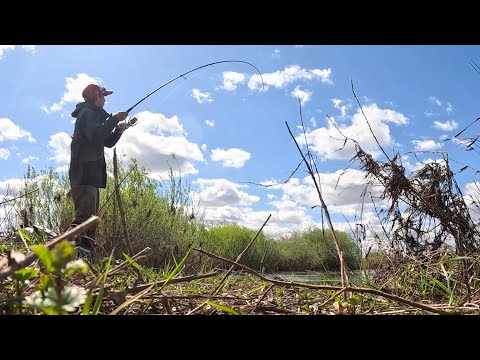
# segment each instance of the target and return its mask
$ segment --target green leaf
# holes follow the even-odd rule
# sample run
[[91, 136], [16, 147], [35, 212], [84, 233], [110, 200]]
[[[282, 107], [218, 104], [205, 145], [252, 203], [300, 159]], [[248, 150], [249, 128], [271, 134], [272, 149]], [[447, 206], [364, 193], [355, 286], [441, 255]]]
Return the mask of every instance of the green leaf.
[[18, 270], [13, 273], [13, 279], [16, 281], [23, 283], [27, 280], [28, 280], [38, 275], [39, 271], [39, 270], [31, 268], [25, 268]]
[[102, 287], [101, 287], [97, 296], [96, 299], [92, 312], [92, 315], [97, 315], [99, 311], [103, 300], [104, 288], [104, 283], [102, 283]]
[[53, 265], [54, 259], [49, 249], [42, 245], [33, 245], [32, 249], [41, 261], [45, 267], [48, 272], [54, 272], [55, 269]]
[[40, 289], [46, 290], [49, 286], [53, 284], [50, 276], [46, 274], [40, 274], [40, 281], [39, 279], [40, 285]]
[[136, 268], [141, 271], [145, 270], [127, 254], [125, 253], [123, 253], [124, 256], [129, 263]]
[[105, 281], [108, 273], [110, 270], [113, 257], [114, 249], [113, 249], [106, 263], [104, 268], [104, 272], [102, 276], [102, 284], [96, 299], [92, 313], [93, 315], [97, 315], [100, 309], [103, 299]]
[[23, 237], [25, 240], [27, 244], [33, 244], [34, 242], [31, 237], [31, 233], [25, 229], [23, 228], [19, 228], [21, 229], [18, 229], [19, 236]]
[[245, 315], [246, 313], [240, 311], [229, 307], [224, 305], [219, 304], [211, 301], [207, 301], [206, 304], [210, 305], [220, 310], [233, 315]]
[[170, 274], [166, 277], [165, 281], [161, 287], [160, 289], [161, 289], [166, 286], [171, 279], [179, 272], [189, 255], [193, 247], [193, 243], [192, 243], [189, 248], [187, 252], [181, 261]]
[[67, 240], [63, 240], [53, 248], [52, 252], [53, 260], [54, 265], [57, 271], [59, 271], [69, 262], [75, 259], [76, 255], [75, 254], [75, 248]]
[[349, 303], [352, 305], [359, 305], [361, 303], [361, 299], [359, 295], [354, 295], [350, 298]]
[[88, 293], [87, 297], [83, 306], [82, 313], [82, 315], [90, 315], [90, 310], [92, 299], [92, 291], [91, 289]]

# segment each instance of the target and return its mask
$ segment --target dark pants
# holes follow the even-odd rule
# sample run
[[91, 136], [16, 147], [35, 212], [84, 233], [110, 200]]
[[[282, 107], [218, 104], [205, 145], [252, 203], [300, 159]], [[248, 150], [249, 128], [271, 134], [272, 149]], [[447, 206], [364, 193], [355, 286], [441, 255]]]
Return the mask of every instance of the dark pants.
[[[73, 201], [75, 208], [75, 217], [71, 224], [78, 225], [87, 220], [92, 216], [96, 215], [99, 209], [99, 188], [93, 186], [87, 185], [71, 185], [71, 193]], [[96, 227], [86, 230], [85, 235], [93, 240], [95, 240]], [[81, 243], [83, 242], [81, 239]]]

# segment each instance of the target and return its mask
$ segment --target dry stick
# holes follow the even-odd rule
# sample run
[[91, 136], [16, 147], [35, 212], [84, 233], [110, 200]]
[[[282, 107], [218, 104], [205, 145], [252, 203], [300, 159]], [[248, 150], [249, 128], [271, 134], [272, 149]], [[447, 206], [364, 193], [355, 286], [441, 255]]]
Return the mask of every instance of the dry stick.
[[[106, 275], [106, 277], [114, 275], [130, 265], [130, 262], [129, 262], [125, 260], [124, 262], [109, 271]], [[98, 274], [95, 278], [86, 284], [84, 288], [89, 289], [93, 288], [98, 285], [98, 282], [104, 274]], [[131, 257], [133, 261], [137, 262], [140, 259], [148, 256], [143, 254], [151, 250], [151, 248], [147, 247], [135, 255]]]
[[[57, 244], [63, 240], [71, 238], [95, 226], [99, 223], [100, 219], [95, 216], [93, 216], [87, 220], [74, 228], [61, 235], [55, 239], [44, 245], [49, 249], [53, 248]], [[34, 252], [30, 252], [25, 255], [25, 259], [22, 261], [14, 263], [4, 268], [0, 272], [0, 281], [6, 278], [10, 275], [17, 270], [25, 267], [29, 265], [38, 257]], [[0, 264], [0, 268], [4, 265]]]
[[[248, 250], [264, 228], [271, 217], [271, 213], [269, 215], [263, 224], [254, 237], [249, 243], [243, 251], [239, 254], [234, 263], [238, 263], [241, 259], [247, 250]], [[216, 295], [220, 288], [227, 278], [231, 273], [235, 267], [233, 264], [221, 280], [217, 287], [216, 288], [212, 293], [212, 295]], [[193, 314], [195, 311], [199, 310], [206, 304], [208, 300], [198, 306], [194, 309], [190, 311], [187, 315]]]
[[321, 304], [319, 306], [320, 308], [324, 306], [333, 299], [341, 293], [345, 291], [345, 289], [343, 288], [341, 289], [334, 293], [334, 294]]
[[[194, 280], [206, 278], [218, 275], [219, 273], [218, 271], [214, 271], [209, 273], [187, 276], [183, 277], [173, 278], [169, 280], [169, 284], [185, 282], [193, 281]], [[167, 280], [163, 280], [155, 282], [146, 284], [139, 285], [131, 288], [127, 288], [125, 292], [129, 294], [134, 293], [141, 291], [153, 284], [153, 285], [158, 286], [163, 286], [166, 281]]]
[[260, 304], [263, 300], [267, 294], [275, 285], [276, 284], [271, 284], [267, 290], [264, 293], [258, 301], [256, 305], [250, 312], [250, 313], [254, 313], [256, 311]]
[[352, 92], [356, 100], [365, 119], [371, 133], [374, 138], [374, 139], [381, 150], [382, 152], [389, 161], [391, 161], [391, 160], [381, 145], [376, 136], [365, 114], [362, 106], [355, 92], [354, 87], [353, 81], [351, 78], [351, 86]]
[[[151, 254], [146, 254], [151, 251], [151, 247], [147, 247], [142, 250], [130, 258], [134, 261], [137, 262], [141, 259], [149, 256]], [[131, 264], [126, 260], [119, 265], [108, 272], [108, 276], [114, 275], [115, 274], [119, 272]]]
[[20, 195], [11, 199], [3, 201], [4, 202], [0, 202], [0, 206], [7, 203], [23, 197], [27, 197], [26, 196], [38, 191], [40, 190], [38, 189], [34, 189], [36, 190], [33, 190], [29, 192], [22, 195]]
[[[235, 261], [235, 263], [238, 263], [241, 259], [247, 250], [248, 250], [259, 235], [271, 217], [270, 213], [268, 217], [265, 221], [254, 237], [249, 243], [246, 247], [238, 256]], [[227, 278], [233, 271], [236, 265], [232, 265], [220, 282], [217, 287], [211, 294], [216, 295], [220, 288], [223, 283]]]
[[114, 148], [113, 160], [114, 174], [115, 191], [116, 199], [119, 208], [122, 224], [125, 239], [128, 250], [130, 254], [133, 254], [133, 250], [128, 233], [127, 225], [126, 220], [125, 213], [119, 190], [118, 171], [117, 157], [116, 152], [116, 148]]
[[342, 253], [339, 244], [328, 209], [325, 203], [317, 182], [313, 171], [309, 163], [306, 159], [295, 138], [291, 131], [287, 122], [285, 122], [288, 130], [303, 160], [307, 167], [309, 173], [312, 178], [320, 200], [322, 209], [325, 213], [334, 241], [336, 249], [340, 264], [341, 274], [341, 281], [342, 287], [345, 287], [345, 280], [348, 285], [348, 278], [345, 271]]
[[200, 294], [177, 295], [170, 295], [155, 293], [157, 294], [152, 294], [144, 296], [144, 299], [171, 299], [169, 300], [176, 299], [198, 299], [207, 298], [207, 300], [212, 299], [235, 300], [244, 302], [248, 302], [251, 299], [234, 296], [228, 295], [222, 295]]
[[25, 247], [28, 251], [32, 251], [31, 250], [26, 241], [24, 237], [19, 230], [18, 233]]
[[453, 313], [444, 311], [419, 303], [391, 294], [386, 293], [375, 289], [367, 288], [359, 288], [348, 286], [344, 288], [336, 286], [320, 285], [292, 282], [270, 279], [262, 275], [256, 271], [244, 265], [223, 257], [213, 254], [201, 249], [193, 248], [196, 251], [204, 254], [210, 257], [215, 258], [239, 267], [247, 272], [252, 274], [263, 280], [277, 285], [290, 287], [295, 286], [319, 290], [330, 290], [339, 291], [341, 290], [360, 293], [368, 293], [386, 298], [397, 302], [402, 303], [431, 312], [445, 315], [449, 315]]

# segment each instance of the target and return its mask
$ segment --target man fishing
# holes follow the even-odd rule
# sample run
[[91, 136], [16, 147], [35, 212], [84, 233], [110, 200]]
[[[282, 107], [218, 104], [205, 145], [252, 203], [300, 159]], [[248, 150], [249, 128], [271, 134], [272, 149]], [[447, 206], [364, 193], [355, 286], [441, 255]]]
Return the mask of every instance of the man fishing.
[[[126, 119], [128, 112], [119, 112], [112, 116], [104, 110], [105, 97], [114, 92], [95, 84], [90, 84], [83, 90], [82, 95], [85, 101], [77, 104], [71, 115], [76, 119], [71, 145], [71, 158], [69, 170], [69, 177], [71, 189], [71, 193], [75, 208], [75, 217], [71, 224], [71, 228], [85, 221], [98, 212], [99, 206], [99, 188], [105, 188], [107, 180], [106, 164], [104, 153], [104, 147], [113, 147], [118, 141], [126, 128], [126, 124], [121, 122]], [[82, 255], [88, 255], [94, 250], [96, 245], [95, 238], [96, 228], [88, 230], [76, 240], [77, 247]]]

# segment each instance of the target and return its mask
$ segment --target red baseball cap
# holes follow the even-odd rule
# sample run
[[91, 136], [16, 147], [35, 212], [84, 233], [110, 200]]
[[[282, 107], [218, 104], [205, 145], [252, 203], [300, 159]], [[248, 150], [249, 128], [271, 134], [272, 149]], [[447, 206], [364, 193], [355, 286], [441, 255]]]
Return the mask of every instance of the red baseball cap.
[[94, 100], [96, 95], [101, 93], [105, 96], [107, 96], [113, 93], [113, 91], [111, 90], [107, 90], [103, 87], [100, 86], [96, 84], [89, 84], [83, 91], [82, 93], [82, 97], [86, 100]]

